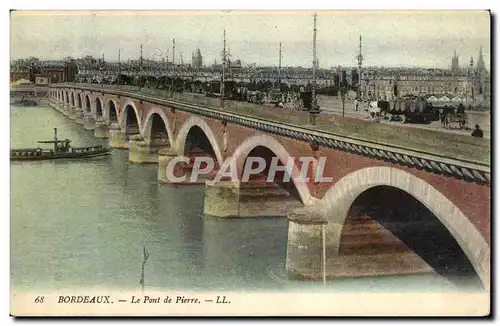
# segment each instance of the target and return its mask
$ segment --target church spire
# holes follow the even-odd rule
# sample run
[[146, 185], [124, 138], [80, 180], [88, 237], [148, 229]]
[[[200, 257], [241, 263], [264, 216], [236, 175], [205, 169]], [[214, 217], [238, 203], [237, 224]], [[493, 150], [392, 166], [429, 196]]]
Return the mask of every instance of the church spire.
[[482, 46], [481, 46], [479, 51], [479, 55], [477, 63], [477, 70], [485, 70], [485, 66], [483, 58], [482, 50]]

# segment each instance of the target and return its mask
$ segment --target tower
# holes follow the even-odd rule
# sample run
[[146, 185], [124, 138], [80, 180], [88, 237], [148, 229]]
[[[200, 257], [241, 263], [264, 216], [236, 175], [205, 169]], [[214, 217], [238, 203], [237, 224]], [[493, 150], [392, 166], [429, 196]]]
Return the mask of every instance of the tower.
[[459, 70], [459, 58], [455, 50], [453, 57], [452, 56], [451, 70], [453, 73], [457, 73]]
[[477, 65], [476, 67], [478, 71], [482, 70], [486, 70], [485, 65], [483, 58], [482, 50], [482, 46], [481, 45], [479, 52], [478, 60]]
[[193, 51], [192, 60], [192, 67], [196, 69], [201, 68], [202, 64], [202, 57], [200, 49], [198, 48], [194, 53]]
[[485, 92], [486, 87], [487, 72], [483, 58], [482, 49], [482, 47], [480, 47], [478, 59], [475, 73], [477, 80], [477, 85], [478, 93], [480, 94], [484, 94]]

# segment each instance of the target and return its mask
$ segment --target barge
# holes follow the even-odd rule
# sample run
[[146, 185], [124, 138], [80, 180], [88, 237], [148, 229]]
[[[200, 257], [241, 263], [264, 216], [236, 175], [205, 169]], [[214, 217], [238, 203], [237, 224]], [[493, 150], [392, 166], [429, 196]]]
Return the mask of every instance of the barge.
[[71, 147], [70, 144], [71, 140], [67, 139], [61, 140], [57, 139], [57, 128], [54, 128], [54, 140], [38, 141], [39, 144], [52, 144], [54, 149], [47, 149], [39, 147], [35, 148], [11, 149], [10, 154], [10, 161], [17, 161], [44, 160], [61, 159], [88, 158], [102, 156], [110, 154], [110, 150], [101, 146], [77, 147]]

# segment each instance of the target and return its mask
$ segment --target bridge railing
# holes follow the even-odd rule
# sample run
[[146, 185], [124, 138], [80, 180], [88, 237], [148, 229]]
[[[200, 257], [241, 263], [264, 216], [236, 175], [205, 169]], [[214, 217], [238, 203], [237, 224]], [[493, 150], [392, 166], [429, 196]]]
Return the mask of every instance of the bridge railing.
[[308, 112], [242, 102], [225, 100], [223, 109], [220, 105], [220, 99], [208, 97], [202, 94], [188, 93], [176, 93], [164, 90], [150, 89], [124, 85], [76, 84], [67, 84], [68, 87], [80, 86], [93, 89], [101, 89], [115, 90], [127, 93], [134, 94], [192, 105], [197, 105], [221, 112], [232, 113], [248, 117], [254, 117], [269, 122], [299, 127], [303, 130], [322, 132], [365, 143], [370, 146], [381, 145], [406, 152], [410, 151], [455, 160], [477, 164], [489, 167], [490, 163], [490, 147], [489, 140], [473, 137], [469, 135], [446, 133], [436, 130], [396, 126], [369, 122], [356, 119], [343, 118], [331, 115], [321, 115], [317, 117], [315, 126], [310, 125]]

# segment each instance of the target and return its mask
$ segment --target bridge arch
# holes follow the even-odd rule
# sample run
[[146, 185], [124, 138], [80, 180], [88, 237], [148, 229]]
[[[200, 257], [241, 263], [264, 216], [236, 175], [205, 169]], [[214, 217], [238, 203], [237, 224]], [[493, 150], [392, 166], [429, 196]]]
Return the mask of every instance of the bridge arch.
[[77, 108], [79, 109], [83, 109], [82, 104], [82, 93], [78, 93], [77, 96]]
[[485, 288], [489, 289], [490, 274], [489, 270], [490, 260], [490, 250], [489, 246], [481, 234], [460, 209], [434, 187], [425, 181], [407, 172], [393, 167], [381, 166], [365, 168], [348, 174], [334, 184], [314, 207], [321, 213], [328, 222], [327, 227], [328, 231], [327, 238], [332, 237], [340, 240], [344, 224], [355, 200], [366, 192], [373, 188], [380, 187], [395, 188], [412, 197], [434, 215], [454, 239], [473, 267]]
[[75, 101], [74, 92], [71, 92], [71, 104], [73, 108], [75, 105]]
[[90, 97], [89, 99], [89, 95], [85, 95], [84, 102], [84, 111], [88, 113], [90, 113], [92, 111]]
[[100, 98], [96, 96], [94, 99], [94, 112], [96, 117], [103, 117], [103, 115], [102, 102]]
[[[236, 165], [239, 176], [241, 178], [246, 159], [253, 151], [259, 148], [266, 148], [276, 156], [282, 164], [286, 164], [287, 160], [293, 158], [282, 144], [276, 139], [269, 135], [263, 134], [261, 135], [252, 136], [244, 140], [236, 149], [231, 159], [236, 161]], [[294, 181], [300, 176], [300, 168], [294, 164], [294, 167], [292, 171], [291, 179], [293, 182], [303, 204], [306, 205], [310, 204], [312, 198], [307, 183]]]
[[119, 116], [118, 107], [117, 103], [113, 100], [109, 100], [107, 104], [104, 108], [103, 116], [104, 120], [108, 123], [118, 123], [119, 121]]
[[69, 104], [70, 100], [69, 99], [69, 92], [67, 91], [65, 91], [65, 103], [68, 104]]
[[185, 149], [188, 138], [188, 135], [192, 128], [198, 127], [204, 134], [208, 140], [213, 150], [219, 166], [221, 166], [223, 162], [222, 152], [217, 142], [214, 134], [209, 125], [200, 117], [192, 115], [185, 122], [180, 129], [176, 139], [176, 143], [175, 147], [178, 155], [183, 156], [185, 155]]
[[164, 111], [159, 108], [155, 107], [148, 111], [148, 113], [145, 119], [143, 124], [144, 128], [141, 133], [146, 141], [151, 141], [152, 133], [156, 130], [158, 130], [157, 126], [161, 128], [161, 121], [163, 122], [164, 128], [167, 133], [168, 141], [171, 145], [173, 142], [173, 135], [171, 126], [169, 120]]
[[121, 113], [121, 125], [126, 135], [129, 134], [139, 134], [142, 129], [142, 125], [139, 112], [132, 101], [130, 101], [125, 104], [123, 109]]

